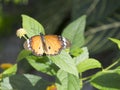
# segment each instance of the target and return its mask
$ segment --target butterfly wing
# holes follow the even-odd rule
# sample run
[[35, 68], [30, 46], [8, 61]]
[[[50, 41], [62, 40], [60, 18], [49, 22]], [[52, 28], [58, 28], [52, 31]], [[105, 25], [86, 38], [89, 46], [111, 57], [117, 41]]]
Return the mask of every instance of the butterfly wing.
[[60, 36], [54, 35], [38, 35], [34, 36], [27, 40], [24, 44], [24, 48], [28, 50], [31, 50], [32, 51], [34, 55], [38, 56], [42, 56], [45, 52], [46, 55], [54, 55], [59, 54], [62, 49], [66, 48], [70, 45], [69, 41], [65, 38]]
[[55, 35], [45, 35], [44, 37], [45, 49], [44, 47], [45, 51], [45, 54], [48, 55], [55, 55], [59, 53], [62, 49], [63, 48], [63, 44], [62, 37]]
[[43, 55], [44, 52], [42, 40], [40, 35], [35, 35], [37, 36], [34, 36], [29, 39], [30, 43], [30, 47], [34, 55], [39, 56]]

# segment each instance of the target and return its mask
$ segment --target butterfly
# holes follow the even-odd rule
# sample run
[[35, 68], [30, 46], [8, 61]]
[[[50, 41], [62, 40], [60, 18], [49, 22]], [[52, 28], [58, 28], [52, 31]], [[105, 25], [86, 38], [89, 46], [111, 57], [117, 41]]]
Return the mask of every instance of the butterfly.
[[31, 37], [31, 38], [26, 40], [24, 43], [24, 47], [27, 51], [28, 50], [32, 51], [33, 54], [37, 56], [41, 56], [45, 54], [48, 55], [56, 55], [60, 53], [62, 49], [64, 49], [70, 47], [70, 43], [69, 40], [61, 36], [57, 35], [44, 35], [40, 33], [40, 35], [36, 35]]

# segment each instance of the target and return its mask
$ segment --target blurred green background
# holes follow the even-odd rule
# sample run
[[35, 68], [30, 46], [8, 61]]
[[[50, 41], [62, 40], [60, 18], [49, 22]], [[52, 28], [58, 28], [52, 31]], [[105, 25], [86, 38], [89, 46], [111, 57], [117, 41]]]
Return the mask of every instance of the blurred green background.
[[85, 34], [85, 44], [88, 48], [90, 53], [90, 57], [92, 57], [98, 59], [105, 66], [109, 65], [111, 63], [120, 56], [120, 53], [116, 45], [111, 42], [108, 38], [109, 37], [113, 37], [119, 39], [120, 37], [120, 0], [0, 0], [0, 63], [10, 62], [15, 63], [16, 58], [18, 54], [23, 47], [22, 46], [22, 42], [25, 40], [17, 38], [16, 34], [16, 30], [20, 28], [22, 25], [22, 21], [21, 14], [25, 14], [32, 17], [40, 22], [44, 27], [46, 31], [46, 34], [61, 34], [62, 30], [71, 22], [75, 20], [79, 17], [83, 15], [87, 15], [87, 20]]

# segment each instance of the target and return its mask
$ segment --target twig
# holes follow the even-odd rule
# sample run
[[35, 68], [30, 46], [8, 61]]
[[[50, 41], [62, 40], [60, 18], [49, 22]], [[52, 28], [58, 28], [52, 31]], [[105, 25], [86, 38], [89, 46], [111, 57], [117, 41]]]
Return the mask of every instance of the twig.
[[116, 28], [120, 27], [120, 22], [114, 22], [114, 23], [103, 25], [102, 26], [90, 29], [89, 31], [85, 33], [86, 36], [90, 34], [94, 34], [98, 32], [107, 30], [112, 28]]
[[92, 4], [90, 6], [86, 13], [87, 15], [87, 16], [95, 9], [97, 4], [98, 4], [99, 0], [94, 0]]
[[103, 70], [108, 70], [114, 66], [119, 63], [120, 60], [118, 60], [116, 61], [106, 68]]

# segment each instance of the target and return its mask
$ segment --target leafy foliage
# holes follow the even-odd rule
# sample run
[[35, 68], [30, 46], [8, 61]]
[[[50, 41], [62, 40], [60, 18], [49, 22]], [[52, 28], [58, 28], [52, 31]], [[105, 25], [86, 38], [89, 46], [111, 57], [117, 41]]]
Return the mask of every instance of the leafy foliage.
[[109, 38], [110, 40], [117, 44], [117, 45], [120, 50], [120, 40], [113, 38]]
[[[74, 60], [74, 58], [71, 57], [69, 53], [64, 50], [58, 55], [54, 56], [43, 56], [39, 57], [35, 56], [32, 55], [31, 52], [24, 50], [22, 50], [18, 56], [17, 60], [18, 62], [24, 59], [26, 59], [32, 67], [36, 70], [53, 76], [56, 75], [57, 79], [55, 80], [60, 80], [60, 82], [56, 81], [57, 87], [60, 90], [69, 90], [71, 89], [78, 90], [80, 89], [79, 82], [79, 76], [78, 78], [79, 71], [78, 73], [79, 69], [78, 68], [80, 64], [80, 62], [77, 65], [75, 62], [79, 62]], [[4, 79], [2, 83], [2, 88], [7, 88], [8, 87], [3, 87], [4, 85], [4, 84], [8, 83], [7, 78], [9, 78], [10, 89], [12, 87], [14, 89], [23, 89], [23, 87], [32, 90], [35, 88], [30, 84], [32, 83], [28, 82], [27, 78], [23, 76], [19, 75], [13, 75], [13, 76], [5, 78]], [[26, 31], [27, 32], [27, 36], [30, 37], [36, 35], [37, 35], [42, 32], [44, 32], [43, 26], [38, 23], [37, 21], [30, 17], [25, 15], [22, 15], [23, 21], [23, 27]], [[76, 30], [77, 34], [79, 34], [81, 32], [82, 32], [80, 36], [81, 37], [83, 37], [83, 35], [85, 24], [85, 16], [83, 16], [68, 26], [72, 28], [66, 28], [64, 33], [63, 35], [67, 37], [67, 35], [65, 35], [65, 32], [69, 32], [67, 31], [70, 30], [71, 30], [71, 32], [76, 25]], [[76, 55], [73, 53], [79, 52], [81, 53], [77, 53], [78, 57], [80, 57], [76, 59], [77, 60], [79, 59], [79, 61], [81, 60], [81, 64], [82, 62], [83, 56], [84, 54], [88, 55], [86, 57], [87, 60], [89, 58], [87, 50], [87, 48], [85, 49], [76, 49], [76, 52], [71, 52], [74, 54], [72, 55]], [[80, 48], [79, 42], [78, 41], [79, 35], [78, 35], [73, 39], [75, 39], [76, 37], [76, 41], [75, 41], [71, 38], [72, 45], [74, 45], [74, 43], [76, 43], [74, 47], [70, 47], [73, 49], [76, 47]], [[5, 71], [7, 73], [2, 73], [5, 74], [9, 74], [10, 72], [12, 73], [14, 69], [10, 69], [9, 72]], [[28, 86], [24, 87], [24, 84], [19, 84], [22, 82], [27, 83], [25, 84]], [[84, 71], [86, 70], [91, 69], [91, 67], [83, 70]], [[96, 64], [98, 66], [92, 68], [97, 68], [100, 66]], [[67, 79], [64, 80], [62, 79], [63, 77]], [[36, 89], [38, 89], [35, 84], [34, 84]], [[46, 82], [43, 84], [45, 85], [48, 83]], [[43, 87], [40, 89], [45, 90]], [[81, 38], [83, 44], [83, 38]], [[17, 81], [19, 81], [18, 83], [14, 83]], [[41, 82], [37, 82], [39, 83], [39, 87]], [[80, 24], [82, 23], [83, 23], [81, 27]], [[32, 80], [33, 83], [35, 81], [33, 80]], [[66, 84], [67, 84], [67, 86], [63, 85]], [[60, 83], [62, 83], [62, 87], [61, 85]], [[83, 50], [83, 52], [80, 51]], [[90, 61], [91, 62], [89, 59], [88, 62]], [[37, 27], [37, 31], [36, 29]], [[54, 64], [54, 68], [53, 66]], [[34, 79], [34, 75], [33, 78]], [[76, 36], [76, 33], [75, 34]], [[79, 56], [80, 55], [82, 56]], [[16, 68], [17, 70], [17, 67]], [[5, 81], [7, 82], [4, 82]]]
[[83, 72], [88, 71], [86, 70], [97, 68], [101, 68], [101, 65], [97, 60], [93, 59], [89, 58], [91, 59], [87, 59], [83, 61], [78, 64], [77, 65], [78, 70], [80, 73]]
[[62, 51], [61, 54], [60, 54], [56, 56], [51, 56], [48, 58], [54, 62], [52, 63], [54, 63], [61, 69], [76, 76], [77, 78], [78, 76], [78, 74], [76, 66], [73, 60], [72, 59], [72, 58], [69, 54], [64, 51]]
[[57, 85], [58, 90], [80, 90], [79, 79], [79, 78], [62, 70], [59, 70], [57, 74], [57, 79], [60, 81], [56, 83]]
[[91, 84], [99, 89], [105, 90], [109, 89], [110, 90], [119, 90], [120, 88], [119, 84], [120, 80], [120, 69], [117, 69], [113, 70], [103, 71], [96, 74], [91, 80]]
[[63, 31], [62, 36], [67, 37], [71, 42], [71, 54], [74, 53], [75, 53], [75, 51], [81, 47], [84, 43], [84, 35], [85, 23], [86, 19], [85, 21], [86, 16], [83, 16], [81, 17], [66, 27]]
[[[60, 54], [55, 56], [40, 56], [40, 57], [32, 55], [30, 51], [22, 50], [18, 56], [17, 61], [19, 62], [23, 60], [27, 60], [30, 65], [36, 70], [39, 72], [42, 72], [49, 76], [51, 76], [55, 78], [55, 81], [50, 81], [45, 79], [41, 76], [39, 76], [28, 74], [19, 75], [21, 74], [15, 74], [17, 71], [17, 64], [10, 68], [4, 71], [1, 75], [2, 75], [1, 79], [2, 79], [0, 88], [3, 90], [12, 90], [16, 89], [21, 90], [39, 90], [39, 89], [43, 90], [47, 89], [48, 86], [52, 84], [55, 84], [57, 88], [57, 90], [78, 90], [82, 89], [83, 85], [83, 80], [82, 73], [88, 70], [98, 68], [102, 68], [102, 67], [101, 63], [97, 60], [92, 58], [89, 58], [89, 53], [87, 48], [85, 47], [81, 48], [81, 47], [83, 44], [84, 40], [84, 36], [85, 22], [86, 16], [83, 16], [74, 21], [65, 28], [62, 34], [62, 35], [70, 40], [72, 44], [69, 52], [66, 52], [66, 50], [62, 50]], [[113, 90], [113, 89], [116, 90], [120, 88], [118, 83], [120, 79], [119, 76], [120, 72], [119, 67], [117, 69], [113, 70], [108, 70], [112, 67], [118, 63], [119, 62], [117, 59], [117, 61], [105, 69], [102, 70], [97, 73], [89, 78], [90, 84], [99, 89], [106, 90], [106, 89]], [[26, 15], [22, 15], [23, 21], [23, 27], [26, 31], [29, 38], [32, 36], [37, 35], [40, 33], [45, 33], [43, 26], [37, 22], [37, 21], [30, 17]], [[73, 36], [70, 37], [69, 31], [73, 32]], [[110, 39], [115, 42], [117, 41], [118, 43], [118, 40], [116, 40]], [[113, 82], [114, 84], [110, 83]], [[75, 29], [73, 28], [76, 27]], [[115, 78], [110, 78], [113, 77]], [[7, 83], [7, 87], [6, 85]]]
[[23, 23], [21, 24], [23, 24], [23, 28], [26, 30], [27, 34], [27, 35], [29, 38], [35, 35], [39, 35], [40, 33], [44, 34], [44, 29], [42, 25], [40, 24], [38, 24], [40, 23], [36, 21], [29, 17], [25, 15], [22, 15], [23, 19]]
[[[27, 30], [27, 35], [30, 39], [31, 36], [37, 35], [41, 32], [45, 34], [50, 33], [55, 33], [58, 31], [56, 30], [61, 30], [61, 26], [64, 28], [64, 24], [65, 24], [71, 20], [74, 21], [70, 24], [64, 29], [63, 29], [62, 36], [66, 37], [67, 38], [71, 41], [71, 46], [69, 54], [64, 51], [62, 51], [60, 55], [54, 56], [49, 56], [37, 57], [32, 55], [31, 52], [24, 50], [21, 51], [17, 58], [18, 63], [21, 61], [25, 60], [36, 70], [52, 76], [56, 76], [58, 80], [54, 81], [56, 85], [59, 90], [78, 90], [82, 87], [82, 83], [80, 87], [79, 86], [79, 81], [81, 84], [82, 80], [82, 73], [90, 69], [99, 68], [103, 67], [102, 66], [98, 60], [91, 58], [89, 58], [89, 54], [93, 55], [107, 50], [111, 48], [113, 44], [106, 39], [109, 37], [113, 37], [115, 38], [110, 38], [110, 40], [117, 44], [119, 49], [120, 45], [118, 44], [120, 43], [118, 39], [114, 39], [116, 38], [120, 38], [120, 31], [119, 33], [120, 25], [120, 12], [119, 14], [120, 8], [119, 10], [120, 4], [120, 0], [65, 0], [67, 1], [61, 0], [53, 0], [51, 1], [47, 0], [31, 1], [32, 5], [28, 3], [28, 0], [4, 0], [7, 4], [8, 5], [12, 3], [10, 2], [14, 2], [19, 7], [13, 9], [14, 5], [12, 5], [12, 8], [8, 6], [4, 8], [4, 3], [0, 4], [0, 34], [3, 35], [3, 33], [10, 33], [11, 28], [15, 25], [20, 14], [28, 12], [27, 14], [34, 16], [44, 25], [44, 27], [37, 21], [30, 17], [25, 15], [22, 16], [23, 24], [23, 28]], [[47, 81], [43, 84], [41, 79], [44, 79], [41, 77], [37, 77], [39, 78], [35, 79], [36, 76], [31, 76], [27, 75], [25, 77], [21, 75], [12, 75], [17, 72], [18, 66], [16, 63], [13, 67], [6, 70], [2, 73], [2, 77], [3, 81], [1, 81], [2, 85], [0, 89], [7, 90], [15, 88], [25, 90], [23, 89], [24, 85], [20, 83], [24, 82], [23, 81], [29, 86], [24, 88], [27, 89], [31, 90], [33, 89], [37, 90], [41, 89], [45, 90], [45, 89], [48, 85]], [[117, 90], [120, 88], [118, 84], [119, 80], [119, 68], [116, 69], [118, 70], [107, 70], [112, 68], [103, 69], [103, 71], [100, 71], [93, 76], [90, 77], [92, 77], [90, 81], [93, 86], [99, 89], [106, 90], [106, 89], [113, 90]], [[108, 60], [112, 60], [110, 59], [113, 58], [113, 53], [109, 53], [109, 55], [105, 57], [102, 58], [104, 58], [108, 57]], [[21, 79], [18, 78], [22, 78], [20, 82], [14, 84], [14, 81], [15, 82]], [[117, 64], [115, 63], [119, 63], [117, 59], [117, 62], [114, 63], [110, 66], [113, 66]], [[88, 49], [85, 47], [81, 48], [84, 44], [88, 47]], [[17, 13], [15, 12], [19, 10], [17, 9], [21, 10], [21, 11]], [[42, 85], [45, 87], [43, 88], [38, 86]], [[5, 11], [9, 8], [11, 8], [11, 10]], [[84, 39], [84, 31], [85, 33], [85, 42]], [[28, 5], [27, 9], [24, 5]], [[45, 33], [44, 29], [45, 28], [46, 32], [47, 33]], [[85, 29], [85, 24], [86, 26], [86, 32]], [[36, 86], [36, 81], [38, 84]], [[82, 15], [86, 15], [87, 16], [82, 16]], [[30, 79], [29, 78], [31, 77], [34, 77]], [[27, 77], [28, 77], [27, 81], [26, 78]], [[28, 79], [31, 81], [30, 83]], [[34, 80], [36, 80], [35, 82], [34, 84]], [[37, 82], [38, 79], [40, 81]], [[15, 14], [15, 16], [12, 15]], [[89, 53], [88, 51], [89, 48]], [[118, 55], [119, 57], [119, 52]], [[110, 77], [115, 77], [113, 78]], [[10, 82], [8, 81], [11, 80]]]
[[9, 77], [4, 78], [4, 79], [1, 85], [2, 89], [3, 90], [16, 90], [14, 89], [21, 90], [39, 90], [40, 89], [45, 90], [46, 88], [50, 83], [51, 82], [48, 82], [40, 77], [33, 75], [27, 74], [23, 74], [25, 75], [14, 75], [8, 78]]

